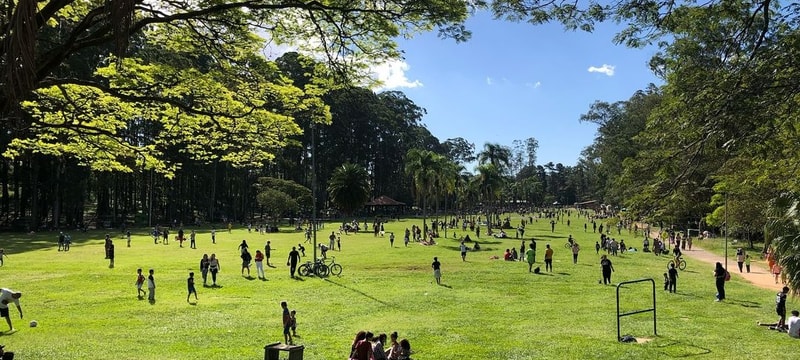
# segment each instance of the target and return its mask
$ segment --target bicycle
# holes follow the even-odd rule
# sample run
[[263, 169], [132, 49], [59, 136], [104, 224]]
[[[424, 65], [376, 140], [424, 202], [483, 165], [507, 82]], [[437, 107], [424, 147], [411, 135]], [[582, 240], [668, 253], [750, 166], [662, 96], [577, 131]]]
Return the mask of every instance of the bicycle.
[[300, 266], [298, 270], [299, 274], [303, 276], [310, 276], [315, 275], [319, 277], [325, 277], [329, 275], [330, 270], [328, 266], [324, 263], [322, 259], [318, 259], [313, 262], [308, 261]]
[[567, 243], [564, 244], [564, 246], [566, 249], [570, 249], [572, 248], [574, 243], [575, 243], [574, 239], [569, 239]]
[[680, 256], [677, 260], [677, 265], [675, 259], [670, 260], [667, 265], [668, 270], [671, 264], [672, 265], [676, 267], [678, 269], [682, 271], [686, 269], [687, 264], [685, 260], [681, 257]]
[[332, 256], [330, 262], [326, 264], [325, 265], [329, 268], [330, 272], [330, 274], [336, 276], [340, 276], [342, 272], [343, 269], [341, 265], [335, 262], [335, 258], [336, 257]]

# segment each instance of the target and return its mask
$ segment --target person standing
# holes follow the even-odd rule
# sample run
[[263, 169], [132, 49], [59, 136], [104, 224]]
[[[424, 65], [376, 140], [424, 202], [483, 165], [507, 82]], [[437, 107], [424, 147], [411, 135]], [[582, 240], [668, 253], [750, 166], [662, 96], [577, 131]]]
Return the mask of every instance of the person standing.
[[781, 291], [777, 293], [776, 298], [776, 312], [779, 317], [776, 327], [777, 330], [785, 330], [786, 326], [786, 300], [790, 289], [788, 287], [784, 286]]
[[188, 277], [187, 280], [187, 287], [188, 289], [187, 302], [189, 302], [190, 297], [193, 293], [194, 295], [196, 300], [198, 300], [197, 292], [195, 287], [194, 278], [194, 272], [190, 272]]
[[467, 248], [463, 239], [460, 243], [460, 249], [462, 261], [467, 261], [465, 260], [467, 252]]
[[218, 259], [214, 253], [213, 252], [210, 258], [209, 259], [209, 264], [208, 262], [209, 270], [210, 274], [211, 272], [212, 278], [212, 286], [216, 286], [217, 274], [220, 270], [221, 269], [220, 264]]
[[203, 281], [203, 287], [207, 286], [207, 277], [209, 269], [209, 259], [207, 254], [204, 254], [200, 262], [200, 268], [201, 274]]
[[0, 317], [4, 317], [9, 327], [9, 331], [13, 330], [12, 322], [11, 322], [8, 304], [13, 302], [15, 304], [18, 311], [21, 319], [23, 318], [23, 312], [19, 303], [19, 299], [22, 295], [22, 293], [5, 288], [1, 288], [0, 291]]
[[[390, 239], [390, 246], [393, 247], [394, 239], [395, 241], [395, 236], [393, 232], [390, 232], [389, 241]], [[463, 245], [463, 242], [462, 243]]]
[[156, 287], [154, 277], [154, 269], [150, 269], [149, 271], [148, 282], [147, 281], [148, 287], [148, 300], [152, 302], [156, 301], [155, 300], [155, 289]]
[[578, 241], [573, 241], [571, 248], [573, 256], [573, 263], [576, 264], [577, 264], [578, 254], [580, 250], [580, 248], [577, 242]]
[[212, 244], [215, 244], [216, 242], [216, 232], [215, 228], [212, 228], [211, 233]]
[[254, 259], [256, 267], [257, 273], [257, 277], [260, 279], [265, 279], [265, 275], [263, 265], [264, 254], [259, 250], [256, 250], [255, 258]]
[[529, 272], [532, 272], [532, 265], [534, 264], [535, 254], [535, 250], [533, 249], [533, 245], [529, 245], [529, 249], [525, 252], [525, 258], [529, 265]]
[[717, 291], [716, 301], [721, 301], [725, 299], [725, 284], [727, 273], [720, 262], [716, 262], [714, 273], [716, 289]]
[[112, 241], [111, 242], [110, 234], [106, 234], [105, 237], [104, 245], [105, 253], [105, 259], [109, 259], [109, 249], [111, 245]]
[[736, 253], [737, 263], [740, 273], [744, 272], [743, 271], [743, 267], [745, 260], [745, 256], [746, 256], [744, 251], [742, 248], [738, 248]]
[[291, 321], [291, 315], [286, 301], [282, 301], [281, 304], [282, 309], [282, 313], [283, 333], [285, 341], [287, 345], [292, 344], [292, 337], [290, 333]]
[[196, 249], [196, 231], [193, 229], [190, 234], [190, 248], [195, 249]]
[[607, 255], [602, 255], [600, 263], [602, 271], [603, 283], [604, 285], [611, 284], [611, 275], [614, 270], [612, 262], [608, 259]]
[[536, 258], [537, 244], [534, 238], [532, 238], [530, 242], [529, 246], [531, 246], [533, 250], [533, 260], [534, 264], [536, 262]]
[[677, 282], [678, 272], [673, 263], [669, 264], [668, 277], [669, 280], [668, 287], [669, 292], [674, 293], [676, 292], [676, 284]]
[[131, 234], [130, 230], [127, 230], [126, 233], [127, 243], [127, 247], [130, 247], [131, 245]]
[[143, 289], [144, 281], [145, 283], [145, 278], [142, 272], [142, 268], [138, 268], [140, 269], [137, 269], [137, 278], [135, 283], [137, 288], [137, 294], [140, 299], [143, 299], [144, 295], [146, 295], [146, 293]]
[[552, 272], [552, 264], [553, 250], [550, 245], [551, 244], [546, 244], [546, 248], [544, 258], [545, 265], [546, 267], [546, 271]]
[[107, 254], [109, 261], [109, 268], [114, 268], [115, 249], [112, 241], [109, 240], [109, 243], [107, 249]]
[[432, 264], [433, 274], [436, 281], [437, 285], [441, 285], [441, 272], [440, 267], [441, 265], [437, 257], [434, 257]]
[[249, 247], [245, 240], [244, 239], [240, 245], [239, 245], [238, 249], [242, 255], [246, 252], [247, 252]]
[[292, 249], [289, 254], [287, 261], [287, 266], [291, 267], [290, 268], [290, 274], [291, 278], [295, 278], [295, 274], [300, 257], [299, 253], [294, 246]]
[[270, 241], [267, 241], [266, 245], [265, 246], [265, 252], [264, 254], [267, 266], [273, 266], [270, 264], [271, 250], [272, 250]]
[[745, 265], [747, 273], [750, 273], [750, 269], [751, 261], [750, 256], [751, 255], [747, 254], [745, 256]]
[[332, 250], [335, 249], [335, 244], [336, 236], [334, 232], [331, 232], [331, 234], [329, 237], [329, 244], [328, 248]]
[[247, 276], [249, 279], [250, 275], [250, 264], [252, 260], [252, 256], [247, 249], [248, 248], [244, 248], [242, 254], [241, 253], [242, 264], [242, 268], [241, 272], [243, 276], [246, 269], [247, 272]]

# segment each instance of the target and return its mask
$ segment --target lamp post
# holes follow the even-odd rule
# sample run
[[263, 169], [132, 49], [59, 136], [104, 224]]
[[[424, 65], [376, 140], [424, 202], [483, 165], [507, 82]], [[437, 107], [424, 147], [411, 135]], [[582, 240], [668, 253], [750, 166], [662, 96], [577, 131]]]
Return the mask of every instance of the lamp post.
[[312, 214], [311, 219], [313, 246], [314, 248], [313, 253], [315, 262], [317, 258], [317, 221], [316, 217], [317, 211], [317, 192], [316, 164], [315, 147], [315, 123], [312, 121], [310, 125], [311, 131], [311, 138], [312, 176]]
[[724, 258], [726, 272], [727, 271], [728, 255], [728, 229], [727, 206], [727, 192], [723, 192], [725, 208], [724, 209], [724, 229], [725, 233], [724, 238], [724, 254], [725, 260]]

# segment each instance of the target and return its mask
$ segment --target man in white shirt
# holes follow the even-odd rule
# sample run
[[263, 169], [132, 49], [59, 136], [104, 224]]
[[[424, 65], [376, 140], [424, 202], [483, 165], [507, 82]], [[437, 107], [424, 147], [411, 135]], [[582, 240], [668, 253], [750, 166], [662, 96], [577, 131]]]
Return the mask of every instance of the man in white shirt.
[[23, 313], [18, 299], [22, 296], [21, 292], [16, 292], [10, 289], [2, 288], [0, 291], [0, 317], [4, 317], [9, 327], [9, 330], [13, 330], [12, 321], [11, 323], [8, 304], [12, 302], [15, 303], [21, 318], [23, 318]]
[[800, 338], [800, 312], [797, 310], [792, 310], [791, 312], [792, 316], [787, 320], [788, 332], [788, 336], [795, 338]]

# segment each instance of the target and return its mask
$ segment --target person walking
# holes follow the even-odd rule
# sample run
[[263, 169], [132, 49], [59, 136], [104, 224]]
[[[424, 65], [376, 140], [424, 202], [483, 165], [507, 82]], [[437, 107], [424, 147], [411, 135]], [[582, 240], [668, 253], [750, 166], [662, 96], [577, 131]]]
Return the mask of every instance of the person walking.
[[676, 287], [678, 275], [678, 272], [673, 263], [671, 263], [670, 265], [669, 263], [668, 277], [669, 281], [668, 285], [668, 289], [670, 293], [675, 293], [676, 291]]
[[715, 282], [717, 293], [715, 301], [719, 302], [725, 300], [725, 283], [727, 275], [727, 271], [725, 270], [720, 262], [716, 262], [715, 268], [714, 272]]
[[614, 270], [612, 262], [608, 259], [607, 255], [602, 255], [600, 263], [602, 271], [603, 283], [604, 285], [611, 284], [611, 275]]
[[252, 256], [247, 249], [248, 248], [245, 248], [240, 256], [242, 260], [242, 268], [241, 272], [243, 276], [246, 269], [247, 272], [247, 276], [249, 279], [250, 275], [250, 265], [252, 260]]
[[203, 281], [203, 286], [206, 287], [207, 285], [207, 277], [209, 270], [209, 259], [207, 254], [204, 254], [200, 262], [200, 268], [201, 274]]
[[294, 246], [292, 249], [289, 254], [287, 261], [287, 266], [291, 267], [290, 268], [290, 274], [291, 278], [295, 278], [295, 274], [300, 257], [299, 253]]
[[552, 266], [553, 250], [550, 245], [551, 244], [546, 244], [546, 248], [544, 258], [545, 265], [546, 267], [546, 271], [552, 272]]
[[578, 241], [574, 241], [572, 244], [571, 248], [573, 256], [573, 263], [576, 264], [577, 264], [578, 256], [579, 250], [580, 252], [580, 247], [577, 242]]
[[743, 271], [743, 266], [745, 261], [745, 257], [746, 255], [743, 249], [742, 248], [738, 248], [736, 253], [737, 263], [740, 273], [744, 272]]
[[138, 269], [137, 270], [137, 278], [135, 284], [137, 288], [137, 296], [141, 299], [143, 299], [145, 294], [147, 293], [143, 290], [143, 286], [146, 279], [143, 274], [141, 268], [140, 268]]
[[194, 276], [194, 272], [190, 272], [188, 277], [187, 280], [187, 290], [188, 288], [187, 302], [189, 302], [190, 297], [193, 293], [194, 295], [196, 300], [198, 300], [197, 292], [195, 287]]
[[434, 257], [432, 264], [433, 274], [436, 281], [437, 285], [441, 285], [441, 272], [440, 267], [441, 265], [437, 257]]
[[23, 312], [20, 305], [19, 300], [23, 293], [12, 290], [3, 287], [0, 291], [0, 317], [4, 317], [9, 327], [9, 331], [14, 330], [10, 316], [9, 308], [8, 304], [14, 303], [19, 313], [21, 320], [23, 317]]
[[529, 265], [529, 272], [532, 272], [532, 265], [534, 264], [535, 254], [535, 250], [533, 249], [533, 245], [529, 245], [529, 249], [525, 252], [525, 256], [526, 260]]
[[190, 248], [195, 249], [196, 249], [196, 231], [193, 229], [190, 234]]
[[465, 260], [467, 252], [467, 248], [463, 239], [460, 243], [460, 249], [462, 261], [467, 261]]
[[264, 254], [267, 266], [273, 266], [270, 264], [271, 250], [272, 250], [270, 241], [267, 241], [266, 245], [265, 246], [265, 250]]
[[213, 252], [209, 260], [209, 272], [211, 273], [212, 277], [212, 286], [216, 286], [217, 277], [217, 273], [221, 270], [220, 264], [218, 259], [214, 253]]

